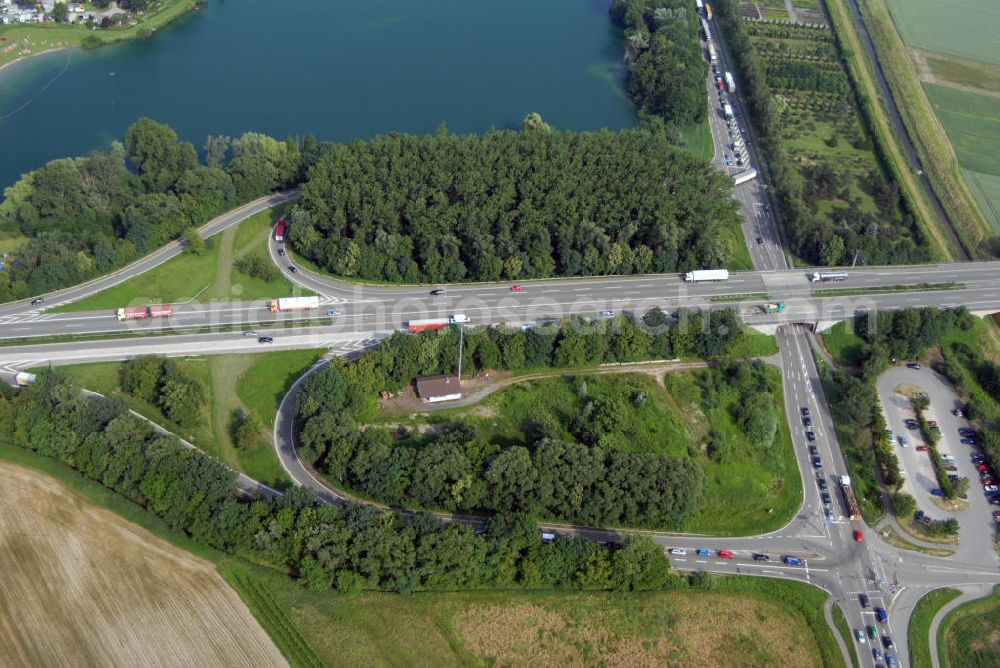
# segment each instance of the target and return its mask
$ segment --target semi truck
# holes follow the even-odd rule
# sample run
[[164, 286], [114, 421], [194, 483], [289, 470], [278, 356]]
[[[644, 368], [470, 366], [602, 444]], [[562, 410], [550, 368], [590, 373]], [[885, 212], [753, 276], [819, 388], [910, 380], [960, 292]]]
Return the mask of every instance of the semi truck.
[[723, 281], [729, 279], [729, 271], [725, 269], [719, 269], [715, 270], [700, 270], [684, 273], [684, 280], [688, 282]]
[[703, 0], [696, 0], [696, 7], [699, 11], [704, 9], [704, 5]]
[[758, 174], [757, 169], [751, 168], [737, 175], [734, 179], [734, 185], [740, 185], [749, 181], [755, 178]]
[[283, 241], [286, 230], [287, 225], [285, 219], [281, 218], [278, 222], [275, 228], [274, 237], [276, 241]]
[[172, 305], [150, 305], [152, 306], [130, 307], [123, 307], [116, 310], [117, 319], [121, 322], [128, 320], [136, 320], [150, 318], [162, 318], [171, 317], [173, 313]]
[[17, 386], [23, 387], [34, 383], [36, 379], [36, 375], [31, 373], [23, 372], [17, 372], [15, 376], [15, 382]]
[[848, 279], [848, 273], [822, 272], [816, 272], [809, 275], [810, 281], [815, 282], [844, 281]]
[[319, 296], [309, 296], [307, 297], [289, 297], [273, 299], [270, 303], [270, 312], [275, 313], [302, 310], [310, 310], [319, 308]]
[[862, 519], [860, 509], [853, 490], [849, 476], [844, 475], [840, 477], [840, 485], [842, 493], [848, 513], [849, 519], [853, 521], [859, 521]]
[[707, 21], [702, 17], [701, 24], [702, 30], [706, 41], [711, 41], [711, 35], [709, 25]]
[[418, 333], [427, 330], [440, 330], [454, 324], [462, 324], [470, 322], [470, 318], [464, 314], [457, 313], [450, 317], [430, 319], [419, 319], [407, 321], [409, 333]]
[[710, 40], [707, 45], [710, 59], [710, 62], [717, 62], [717, 56], [715, 48]]
[[783, 300], [778, 302], [770, 303], [766, 303], [762, 305], [762, 309], [764, 313], [772, 314], [773, 313], [784, 313], [785, 307]]
[[733, 76], [731, 72], [727, 71], [724, 76], [726, 83], [727, 89], [729, 93], [735, 93], [736, 89], [735, 81]]
[[712, 8], [710, 4], [706, 2], [704, 5], [704, 10], [705, 8], [706, 15], [709, 20], [712, 20], [713, 17]]

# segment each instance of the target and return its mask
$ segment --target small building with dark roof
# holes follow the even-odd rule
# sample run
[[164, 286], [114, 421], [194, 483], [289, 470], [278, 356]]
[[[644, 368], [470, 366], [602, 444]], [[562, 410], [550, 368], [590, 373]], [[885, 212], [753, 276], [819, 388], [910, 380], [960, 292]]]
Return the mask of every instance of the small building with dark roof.
[[418, 396], [425, 401], [433, 403], [460, 399], [462, 396], [460, 382], [456, 375], [435, 375], [433, 376], [421, 377], [416, 379], [416, 387]]

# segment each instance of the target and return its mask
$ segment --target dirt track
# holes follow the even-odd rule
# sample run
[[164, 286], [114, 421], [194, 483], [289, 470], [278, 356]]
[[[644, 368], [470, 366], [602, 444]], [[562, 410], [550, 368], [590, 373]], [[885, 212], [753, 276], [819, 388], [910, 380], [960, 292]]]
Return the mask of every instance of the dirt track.
[[243, 603], [215, 571], [213, 565], [171, 545], [76, 494], [43, 474], [7, 463], [0, 464], [0, 590], [0, 664], [14, 666], [285, 666], [286, 661]]

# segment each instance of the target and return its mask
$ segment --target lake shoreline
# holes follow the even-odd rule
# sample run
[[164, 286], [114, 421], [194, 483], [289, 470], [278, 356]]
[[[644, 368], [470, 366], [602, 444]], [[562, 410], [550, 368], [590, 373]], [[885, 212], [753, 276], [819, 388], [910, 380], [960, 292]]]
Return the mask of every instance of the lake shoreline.
[[[201, 6], [203, 0], [177, 0], [177, 6], [181, 7], [185, 2], [189, 3], [178, 11], [153, 27], [148, 27], [141, 23], [119, 31], [111, 31], [104, 34], [110, 34], [112, 38], [106, 39], [96, 32], [87, 33], [97, 36], [102, 43], [93, 48], [99, 48], [110, 45], [129, 42], [152, 37], [156, 32], [180, 18], [198, 10]], [[23, 56], [16, 57], [8, 62], [0, 64], [0, 75], [9, 67], [18, 63], [26, 62], [36, 57], [59, 51], [73, 49], [84, 49], [82, 37], [79, 43], [71, 44], [50, 48]], [[174, 8], [170, 5], [149, 18], [149, 22], [155, 22], [156, 18], [168, 13]], [[25, 26], [30, 29], [35, 29], [40, 32], [46, 29], [35, 26]], [[139, 34], [143, 28], [148, 28], [149, 34]], [[116, 32], [128, 33], [134, 31], [130, 34], [115, 35]]]

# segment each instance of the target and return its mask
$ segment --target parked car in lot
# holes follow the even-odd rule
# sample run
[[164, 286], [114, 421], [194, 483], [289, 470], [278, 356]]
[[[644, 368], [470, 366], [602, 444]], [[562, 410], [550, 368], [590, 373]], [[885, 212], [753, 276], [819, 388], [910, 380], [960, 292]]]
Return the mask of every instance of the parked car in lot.
[[859, 593], [859, 601], [863, 609], [869, 607], [869, 597], [863, 593]]
[[972, 446], [977, 444], [977, 441], [975, 439], [967, 438], [963, 438], [959, 441], [963, 444]]
[[970, 454], [970, 459], [973, 461], [978, 461], [980, 462], [985, 460], [985, 456], [983, 453], [975, 452]]
[[994, 510], [992, 514], [994, 521], [999, 522], [1000, 522], [1000, 510]]
[[878, 633], [876, 627], [872, 625], [867, 625], [866, 629], [868, 635], [870, 639], [874, 640], [878, 638]]
[[890, 636], [887, 635], [882, 637], [883, 646], [888, 650], [894, 648], [894, 644]]
[[907, 441], [905, 436], [901, 435], [898, 438], [898, 442], [901, 447], [906, 448], [907, 446]]
[[924, 445], [920, 445], [916, 446], [915, 450], [919, 452], [926, 452], [929, 450], [928, 446]]
[[875, 661], [881, 661], [883, 657], [882, 653], [880, 649], [876, 647], [872, 651], [873, 657]]
[[886, 654], [886, 660], [888, 668], [896, 668], [897, 664], [895, 656], [892, 654]]
[[922, 520], [925, 516], [925, 512], [921, 510], [917, 510], [914, 515], [914, 520], [918, 522], [922, 521]]
[[863, 631], [859, 629], [855, 629], [854, 633], [856, 640], [859, 644], [866, 644], [866, 639]]
[[940, 456], [941, 459], [945, 461], [953, 461], [956, 459], [954, 455], [949, 453], [942, 453]]
[[880, 607], [875, 607], [875, 614], [876, 618], [879, 623], [885, 623], [888, 618], [887, 612], [884, 608]]
[[1000, 487], [996, 485], [990, 484], [992, 485], [988, 485], [984, 486], [984, 492], [989, 493], [995, 493], [999, 491], [1000, 491]]

